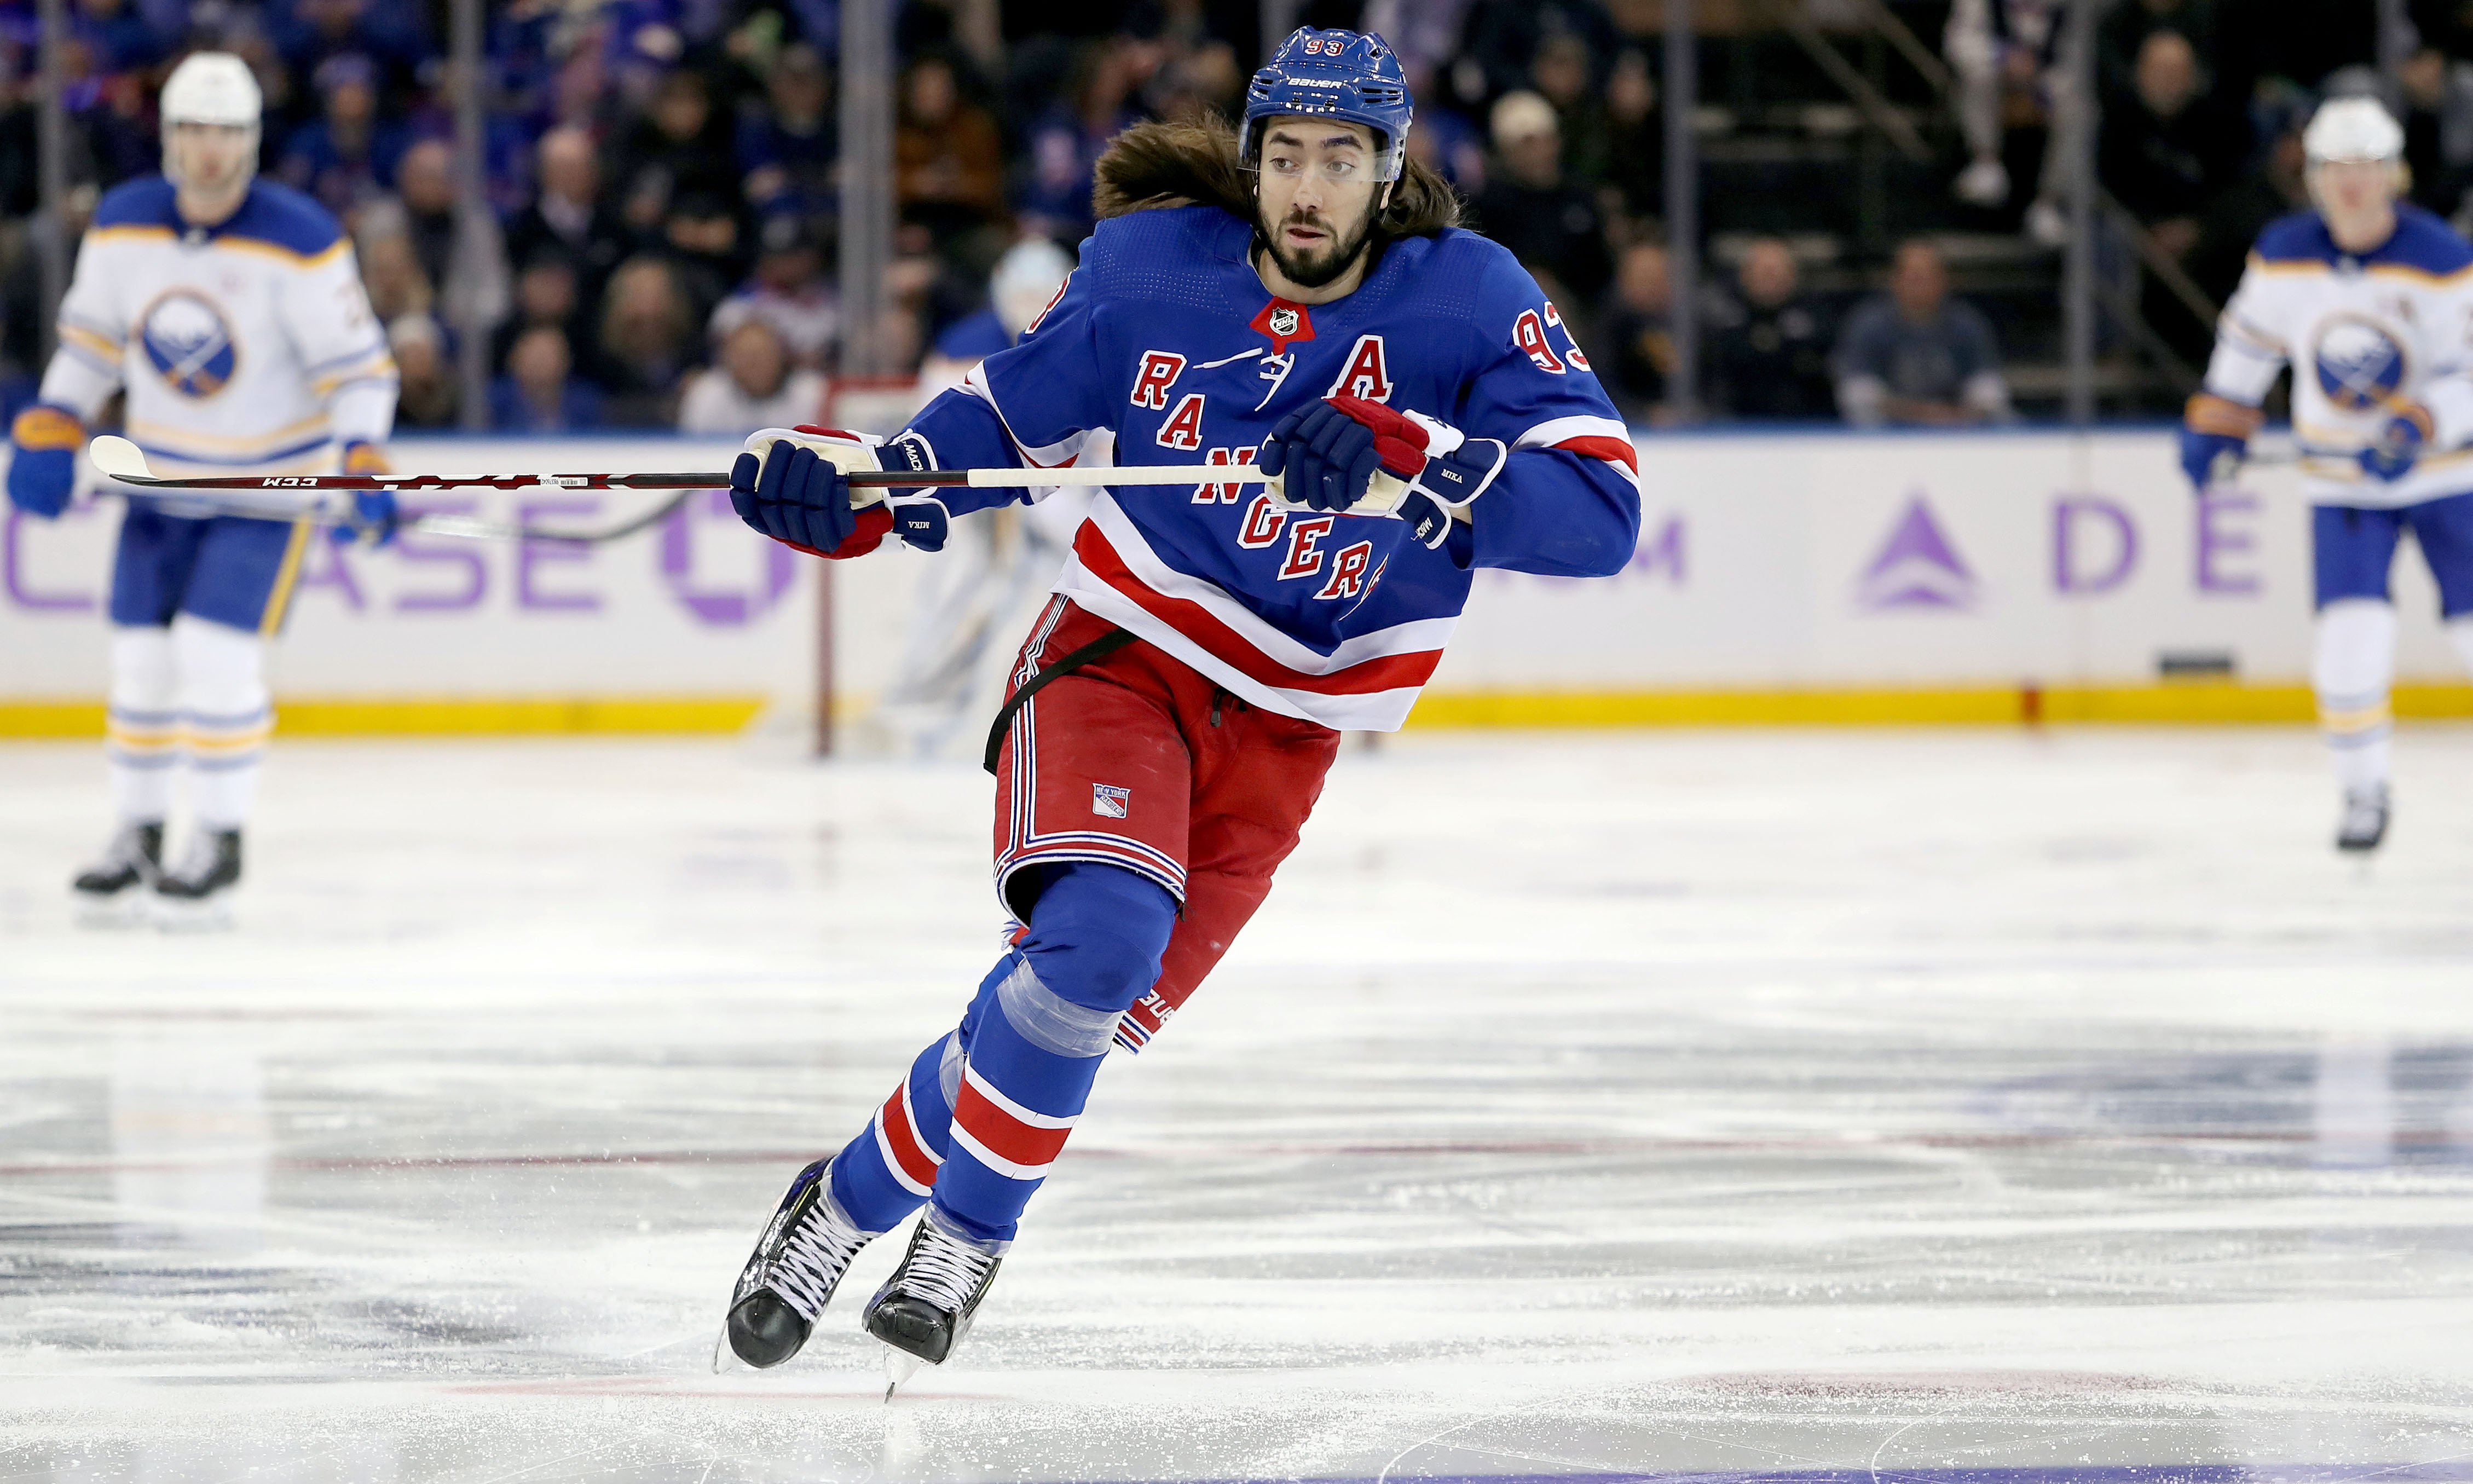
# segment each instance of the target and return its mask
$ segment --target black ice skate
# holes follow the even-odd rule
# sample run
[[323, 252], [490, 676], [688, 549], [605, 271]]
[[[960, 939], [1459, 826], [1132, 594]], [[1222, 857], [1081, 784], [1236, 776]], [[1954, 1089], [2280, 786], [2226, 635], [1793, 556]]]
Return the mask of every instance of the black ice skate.
[[750, 1367], [768, 1368], [789, 1360], [804, 1345], [853, 1257], [875, 1234], [858, 1232], [842, 1218], [826, 1193], [829, 1159], [806, 1165], [793, 1181], [739, 1277], [726, 1323], [725, 1340], [730, 1351]]
[[161, 871], [155, 881], [154, 898], [157, 924], [167, 930], [192, 930], [228, 925], [228, 897], [242, 875], [241, 831], [206, 829], [192, 837], [178, 865]]
[[920, 1362], [942, 1364], [966, 1334], [1000, 1263], [1002, 1257], [948, 1233], [935, 1219], [932, 1210], [921, 1220], [899, 1266], [872, 1300], [864, 1320], [869, 1332], [911, 1360], [905, 1366], [894, 1355], [888, 1393]]
[[2344, 797], [2336, 844], [2341, 852], [2365, 853], [2377, 850], [2382, 842], [2389, 818], [2389, 795], [2386, 786], [2381, 785], [2371, 790], [2347, 793]]
[[131, 908], [143, 900], [143, 889], [153, 884], [160, 869], [163, 827], [159, 822], [124, 824], [115, 833], [100, 859], [77, 874], [72, 883], [82, 920], [100, 924], [126, 921]]

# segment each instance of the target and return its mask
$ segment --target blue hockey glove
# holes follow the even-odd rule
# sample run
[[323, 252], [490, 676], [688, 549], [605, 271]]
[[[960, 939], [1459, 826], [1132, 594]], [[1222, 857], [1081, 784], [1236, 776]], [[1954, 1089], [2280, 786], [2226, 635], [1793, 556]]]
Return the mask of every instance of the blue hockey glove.
[[[398, 502], [394, 491], [353, 491], [353, 514], [349, 523], [330, 527], [329, 538], [340, 545], [364, 539], [371, 548], [383, 547], [396, 539], [402, 522]], [[355, 441], [345, 446], [342, 471], [352, 474], [376, 474], [392, 472], [391, 467], [375, 444]]]
[[1375, 433], [1330, 401], [1319, 401], [1281, 419], [1266, 438], [1257, 458], [1257, 467], [1265, 473], [1282, 476], [1286, 499], [1321, 511], [1345, 511], [1363, 497], [1382, 461], [1375, 446]]
[[2246, 456], [2248, 443], [2263, 419], [2259, 410], [2202, 392], [2192, 396], [2187, 404], [2179, 449], [2181, 465], [2196, 490], [2201, 494], [2214, 485], [2231, 482]]
[[2377, 442], [2360, 450], [2356, 457], [2365, 472], [2384, 482], [2393, 483], [2408, 474], [2432, 440], [2435, 431], [2428, 409], [2413, 404], [2390, 419], [2382, 430]]
[[[950, 515], [941, 501], [926, 494], [888, 491], [894, 534], [907, 545], [927, 552], [941, 551], [948, 537]], [[904, 432], [875, 450], [880, 468], [923, 470], [934, 467], [931, 448], [920, 435]]]
[[860, 508], [852, 505], [848, 474], [854, 469], [874, 470], [880, 467], [874, 443], [858, 435], [825, 429], [766, 429], [751, 437], [732, 467], [731, 493], [733, 507], [750, 528], [797, 549], [832, 560], [858, 556], [874, 550], [895, 524], [890, 508], [881, 502]]
[[45, 519], [56, 518], [67, 506], [73, 490], [76, 454], [85, 441], [82, 420], [65, 409], [47, 404], [36, 404], [20, 411], [12, 427], [12, 457], [7, 483], [10, 501], [24, 512]]
[[1419, 413], [1400, 411], [1347, 395], [1332, 398], [1330, 404], [1373, 433], [1382, 469], [1405, 482], [1407, 488], [1394, 514], [1410, 525], [1412, 538], [1431, 549], [1448, 539], [1453, 512], [1465, 510], [1497, 478], [1507, 462], [1508, 446], [1498, 440], [1470, 438], [1454, 427]]

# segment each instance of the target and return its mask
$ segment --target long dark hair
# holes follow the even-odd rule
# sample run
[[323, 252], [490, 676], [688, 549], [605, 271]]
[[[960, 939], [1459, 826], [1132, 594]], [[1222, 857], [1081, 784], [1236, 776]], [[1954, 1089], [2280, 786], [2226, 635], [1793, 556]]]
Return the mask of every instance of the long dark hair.
[[[1128, 129], [1116, 137], [1096, 163], [1093, 201], [1095, 217], [1104, 219], [1142, 209], [1199, 203], [1216, 205], [1251, 225], [1256, 221], [1256, 188], [1250, 173], [1238, 166], [1238, 137], [1231, 127], [1215, 118], [1193, 122], [1146, 122]], [[1431, 169], [1410, 157], [1372, 227], [1376, 235], [1388, 238], [1433, 234], [1460, 223], [1460, 203], [1452, 186]]]

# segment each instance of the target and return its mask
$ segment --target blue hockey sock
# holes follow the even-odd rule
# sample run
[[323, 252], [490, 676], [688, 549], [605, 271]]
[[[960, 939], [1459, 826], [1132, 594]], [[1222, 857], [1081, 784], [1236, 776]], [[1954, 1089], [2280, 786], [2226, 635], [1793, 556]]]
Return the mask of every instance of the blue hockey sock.
[[935, 1211], [950, 1230], [989, 1245], [1010, 1242], [1024, 1206], [1044, 1179], [1078, 1117], [1122, 1013], [1154, 985], [1177, 911], [1174, 898], [1151, 879], [1116, 866], [1079, 863], [1058, 868], [1034, 903], [1027, 935], [989, 977], [969, 1028], [945, 1163], [934, 1185]]
[[830, 1173], [830, 1194], [847, 1217], [863, 1232], [888, 1232], [913, 1212], [926, 1199], [945, 1158], [951, 1116], [952, 1086], [962, 1071], [961, 1032], [940, 1038], [919, 1053], [904, 1080], [877, 1110], [865, 1128], [834, 1158]]

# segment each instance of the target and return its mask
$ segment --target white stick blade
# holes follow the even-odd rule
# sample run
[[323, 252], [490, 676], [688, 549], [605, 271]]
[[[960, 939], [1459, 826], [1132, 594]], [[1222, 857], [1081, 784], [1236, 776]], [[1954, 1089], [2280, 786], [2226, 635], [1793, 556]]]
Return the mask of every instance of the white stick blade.
[[100, 435], [91, 440], [87, 451], [90, 462], [101, 474], [113, 479], [145, 479], [153, 476], [141, 448], [128, 439], [113, 435]]

